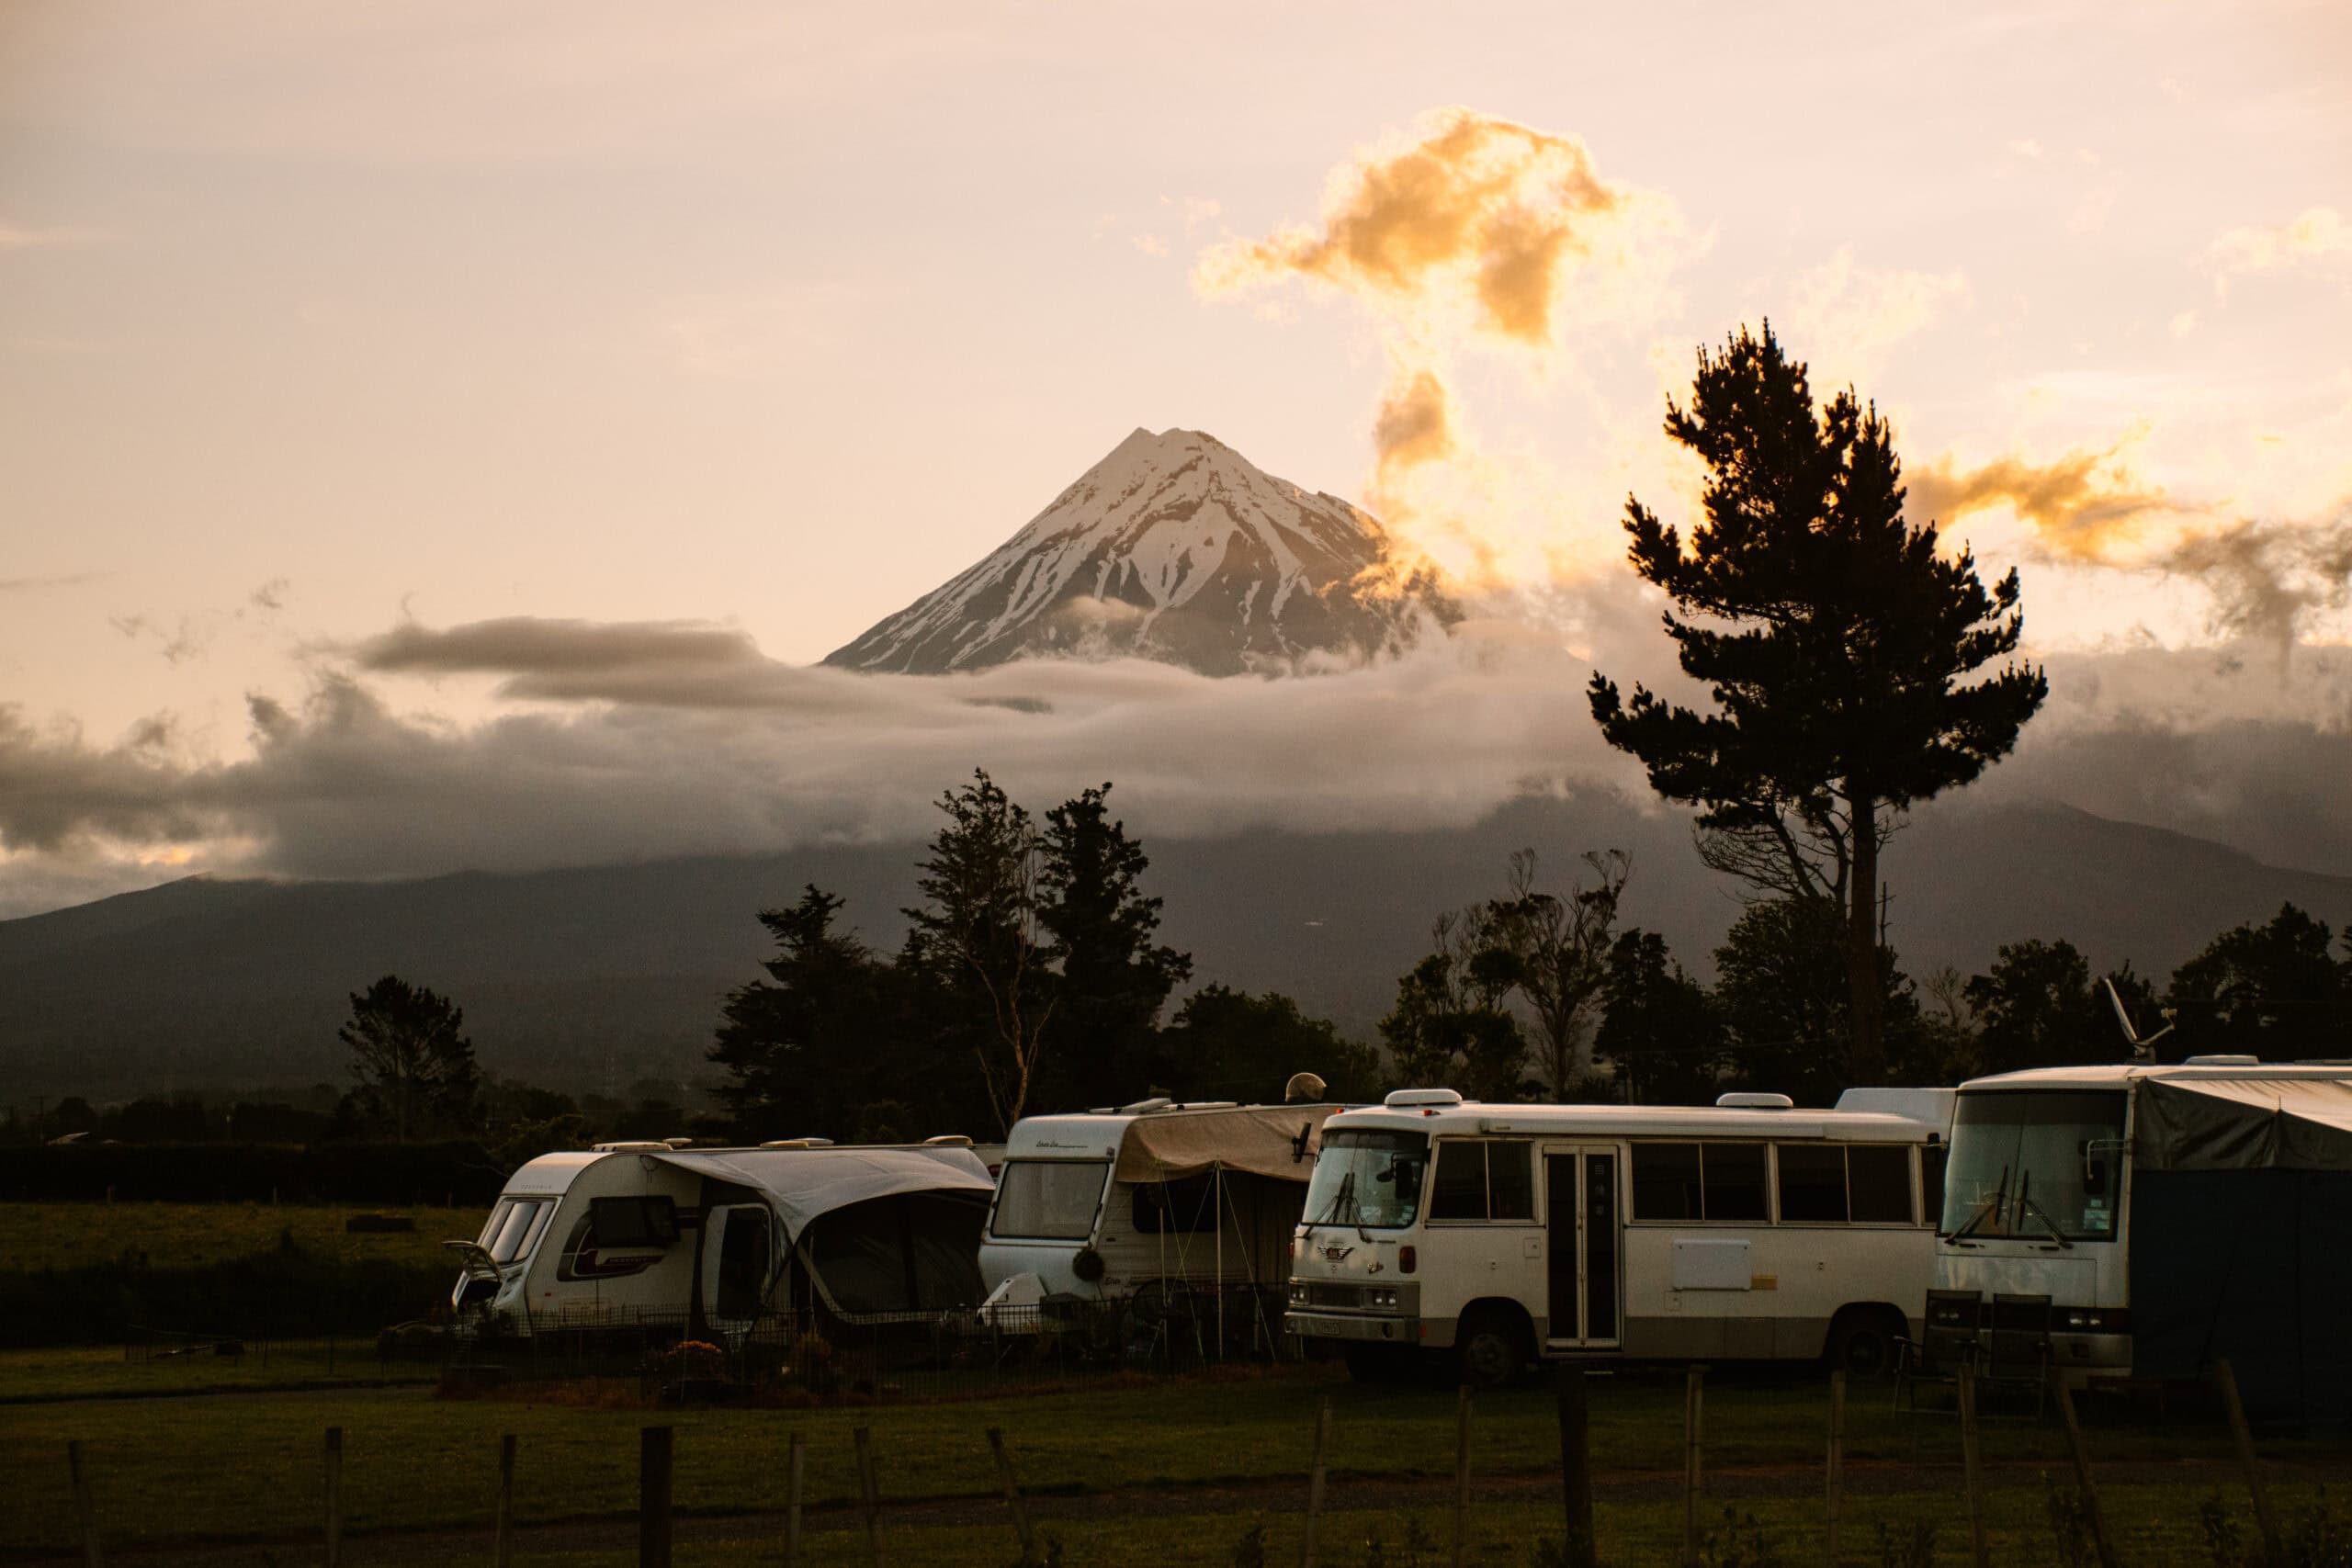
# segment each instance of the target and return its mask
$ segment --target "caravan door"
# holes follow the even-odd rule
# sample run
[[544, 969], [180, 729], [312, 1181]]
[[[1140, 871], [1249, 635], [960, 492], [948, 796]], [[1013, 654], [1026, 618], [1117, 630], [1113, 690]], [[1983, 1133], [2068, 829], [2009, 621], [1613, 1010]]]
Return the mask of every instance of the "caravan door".
[[778, 1257], [773, 1216], [763, 1204], [743, 1203], [715, 1207], [707, 1213], [702, 1258], [704, 1308], [714, 1328], [738, 1337], [749, 1331], [764, 1308]]

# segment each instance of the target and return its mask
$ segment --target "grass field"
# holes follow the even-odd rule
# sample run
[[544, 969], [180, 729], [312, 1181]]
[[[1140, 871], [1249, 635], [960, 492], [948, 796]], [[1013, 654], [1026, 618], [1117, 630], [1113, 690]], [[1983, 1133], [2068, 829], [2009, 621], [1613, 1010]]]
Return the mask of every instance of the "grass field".
[[[158, 1269], [199, 1268], [243, 1259], [278, 1249], [288, 1235], [302, 1249], [345, 1259], [379, 1259], [404, 1266], [442, 1265], [442, 1241], [472, 1238], [480, 1233], [488, 1211], [470, 1208], [388, 1208], [206, 1203], [0, 1202], [0, 1257], [8, 1273], [40, 1272], [119, 1262], [128, 1252], [143, 1258], [143, 1267]], [[413, 1218], [414, 1233], [346, 1233], [345, 1223], [360, 1213]]]
[[[286, 1540], [315, 1528], [323, 1427], [345, 1428], [346, 1528], [380, 1538], [369, 1556], [394, 1550], [404, 1531], [487, 1529], [500, 1433], [519, 1437], [518, 1517], [526, 1524], [603, 1519], [625, 1529], [635, 1507], [638, 1428], [656, 1420], [677, 1427], [676, 1501], [682, 1512], [717, 1520], [780, 1506], [786, 1435], [806, 1434], [810, 1504], [846, 1504], [855, 1494], [851, 1427], [872, 1428], [886, 1503], [958, 1498], [984, 1515], [997, 1486], [982, 1432], [1003, 1427], [1027, 1490], [1055, 1506], [1110, 1498], [1060, 1530], [1076, 1562], [1223, 1563], [1255, 1510], [1266, 1512], [1272, 1562], [1295, 1561], [1295, 1508], [1318, 1398], [1333, 1400], [1333, 1487], [1441, 1490], [1453, 1464], [1453, 1400], [1442, 1391], [1355, 1387], [1317, 1368], [1272, 1374], [956, 1403], [791, 1410], [603, 1408], [505, 1400], [451, 1401], [413, 1390], [19, 1405], [0, 1421], [0, 1466], [17, 1495], [0, 1529], [0, 1551], [63, 1551], [73, 1539], [63, 1444], [84, 1440], [110, 1546]], [[1792, 1543], [1783, 1562], [1815, 1561], [1817, 1528], [1825, 1394], [1816, 1384], [1732, 1380], [1709, 1391], [1707, 1464], [1726, 1491], [1764, 1476], [1766, 1495], [1738, 1501]], [[2222, 1432], [2199, 1420], [2120, 1423], [2095, 1408], [2092, 1441], [2102, 1461], [2133, 1461], [2109, 1497], [2109, 1517], [2146, 1540], [2127, 1562], [2205, 1563], [2195, 1509], [2229, 1474], [2212, 1464], [2229, 1452]], [[1664, 1561], [1652, 1548], [1679, 1538], [1679, 1506], [1669, 1504], [1682, 1444], [1679, 1382], [1609, 1379], [1592, 1402], [1593, 1462], [1632, 1494], [1601, 1508], [1603, 1543], [1619, 1563]], [[1882, 1398], [1857, 1398], [1849, 1409], [1849, 1458], [1859, 1489], [1874, 1464], [1916, 1491], [1909, 1497], [1856, 1496], [1848, 1560], [1878, 1562], [1868, 1527], [1877, 1517], [1939, 1520], [1945, 1561], [1964, 1548], [1956, 1427], [1949, 1419], [1894, 1416]], [[2067, 1473], [2063, 1438], [2054, 1427], [1999, 1422], [1984, 1435], [2003, 1517], [2017, 1539], [2005, 1564], [2048, 1562], [2039, 1473]], [[1521, 1475], [1532, 1496], [1557, 1463], [1554, 1404], [1540, 1392], [1487, 1395], [1476, 1413], [1473, 1472], [1491, 1481]], [[956, 1545], [963, 1520], [909, 1521], [910, 1549], [892, 1562], [1008, 1562], [1016, 1554], [1001, 1524]], [[1481, 1506], [1482, 1562], [1520, 1562], [1527, 1535], [1552, 1517], [1543, 1506], [1504, 1499]], [[2351, 1464], [2338, 1444], [2265, 1444], [2304, 1478]], [[1366, 1531], [1385, 1516], [1357, 1506], [1325, 1537], [1356, 1543], [1326, 1562], [1364, 1562]], [[753, 1548], [696, 1540], [685, 1561], [752, 1561]], [[1400, 1562], [1401, 1522], [1385, 1528], [1387, 1568]], [[851, 1561], [849, 1537], [837, 1536], [814, 1561]], [[2178, 1483], [2150, 1485], [2143, 1472], [2177, 1467]], [[434, 1556], [471, 1550], [443, 1539]]]

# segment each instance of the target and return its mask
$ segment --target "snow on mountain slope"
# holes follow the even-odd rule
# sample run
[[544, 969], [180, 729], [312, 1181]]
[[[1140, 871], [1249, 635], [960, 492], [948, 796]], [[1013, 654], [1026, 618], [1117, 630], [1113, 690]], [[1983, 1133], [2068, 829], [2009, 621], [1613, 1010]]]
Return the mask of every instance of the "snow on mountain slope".
[[1309, 650], [1377, 652], [1412, 637], [1425, 613], [1447, 620], [1454, 612], [1426, 581], [1416, 581], [1403, 595], [1362, 585], [1361, 574], [1387, 561], [1388, 539], [1375, 520], [1340, 499], [1305, 491], [1258, 468], [1213, 437], [1197, 432], [1136, 430], [1001, 547], [967, 570], [827, 657], [825, 664], [858, 670], [930, 673], [975, 669], [1025, 656], [1134, 654], [1219, 675], [1278, 667]]

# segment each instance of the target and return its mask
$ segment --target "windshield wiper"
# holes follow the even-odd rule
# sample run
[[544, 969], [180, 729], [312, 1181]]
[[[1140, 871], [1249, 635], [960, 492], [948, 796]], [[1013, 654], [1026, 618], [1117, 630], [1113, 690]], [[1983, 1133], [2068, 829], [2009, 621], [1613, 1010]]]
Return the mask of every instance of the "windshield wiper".
[[1311, 1219], [1306, 1222], [1306, 1228], [1310, 1231], [1320, 1226], [1340, 1224], [1339, 1215], [1342, 1206], [1352, 1203], [1356, 1173], [1351, 1169], [1344, 1173], [1323, 1218], [1319, 1220]]
[[2071, 1250], [2074, 1245], [2045, 1209], [2030, 1196], [2030, 1176], [2025, 1185], [2021, 1185], [2019, 1199], [2020, 1214], [2029, 1213], [2039, 1216], [2051, 1232], [2060, 1248]]
[[1970, 1245], [1965, 1239], [1989, 1217], [1995, 1214], [2005, 1205], [2008, 1168], [2005, 1167], [1995, 1194], [1989, 1200], [1984, 1201], [1963, 1224], [1943, 1239], [1955, 1244], [1982, 1246], [1981, 1242]]

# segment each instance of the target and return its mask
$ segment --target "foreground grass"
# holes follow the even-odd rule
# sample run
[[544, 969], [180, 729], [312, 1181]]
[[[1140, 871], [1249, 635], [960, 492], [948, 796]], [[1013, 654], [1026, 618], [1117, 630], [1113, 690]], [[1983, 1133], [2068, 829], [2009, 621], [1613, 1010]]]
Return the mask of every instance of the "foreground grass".
[[431, 1383], [440, 1376], [437, 1365], [409, 1360], [379, 1361], [372, 1335], [351, 1335], [345, 1337], [245, 1343], [242, 1355], [223, 1356], [208, 1351], [146, 1359], [115, 1346], [69, 1346], [35, 1349], [0, 1350], [0, 1404], [40, 1400], [187, 1395], [257, 1390], [370, 1386], [383, 1382]]
[[[0, 1524], [0, 1548], [63, 1548], [74, 1539], [63, 1445], [83, 1440], [113, 1545], [268, 1538], [314, 1528], [323, 1427], [345, 1428], [345, 1510], [350, 1531], [488, 1527], [500, 1434], [519, 1436], [517, 1515], [525, 1523], [631, 1517], [637, 1494], [638, 1428], [655, 1421], [677, 1427], [675, 1498], [681, 1511], [718, 1516], [780, 1506], [786, 1436], [807, 1436], [808, 1501], [847, 1503], [856, 1495], [851, 1428], [871, 1427], [886, 1499], [996, 1495], [984, 1428], [1004, 1427], [1026, 1489], [1035, 1494], [1106, 1494], [1300, 1476], [1306, 1465], [1316, 1402], [1329, 1396], [1335, 1411], [1329, 1461], [1334, 1478], [1451, 1476], [1454, 1407], [1451, 1393], [1423, 1389], [1358, 1387], [1316, 1367], [1243, 1378], [1202, 1379], [956, 1403], [789, 1410], [712, 1409], [653, 1412], [623, 1404], [627, 1390], [609, 1390], [615, 1408], [507, 1400], [448, 1401], [409, 1390], [19, 1405], [0, 1425], [0, 1466], [16, 1495]], [[1706, 1458], [1711, 1470], [1777, 1465], [1818, 1474], [1826, 1397], [1817, 1384], [1754, 1382], [1710, 1386]], [[1679, 1381], [1599, 1380], [1592, 1404], [1593, 1461], [1601, 1472], [1679, 1471], [1682, 1442]], [[1473, 1470], [1481, 1476], [1545, 1473], [1557, 1464], [1554, 1403], [1532, 1390], [1482, 1396], [1475, 1423]], [[1882, 1397], [1857, 1398], [1849, 1411], [1849, 1462], [1890, 1461], [1951, 1467], [1951, 1483], [1926, 1500], [1946, 1512], [1957, 1505], [1959, 1433], [1951, 1420], [1894, 1417]], [[2180, 1419], [2159, 1425], [2095, 1424], [2092, 1439], [2098, 1459], [2152, 1461], [2226, 1456], [2227, 1438], [2211, 1424]], [[2064, 1438], [2052, 1427], [1988, 1425], [1983, 1440], [1989, 1463], [2019, 1461], [2065, 1473]], [[2196, 1494], [2151, 1494], [2147, 1504], [2165, 1530], [2193, 1528]], [[2265, 1444], [2279, 1458], [2342, 1462], [2338, 1445]], [[1629, 1507], [1618, 1528], [1637, 1546], [1643, 1510]], [[1223, 1562], [1224, 1557], [1081, 1558], [1077, 1561]], [[2013, 1485], [2004, 1506], [2040, 1509], [2039, 1492], [2020, 1501]]]
[[[466, 1207], [386, 1208], [241, 1203], [184, 1203], [0, 1202], [0, 1252], [12, 1274], [58, 1270], [121, 1261], [128, 1253], [155, 1269], [201, 1268], [276, 1251], [288, 1238], [301, 1249], [349, 1260], [380, 1259], [404, 1266], [442, 1266], [447, 1260], [439, 1244], [447, 1239], [473, 1239], [487, 1219], [487, 1210]], [[354, 1215], [366, 1213], [413, 1218], [413, 1233], [347, 1233], [345, 1225]]]

